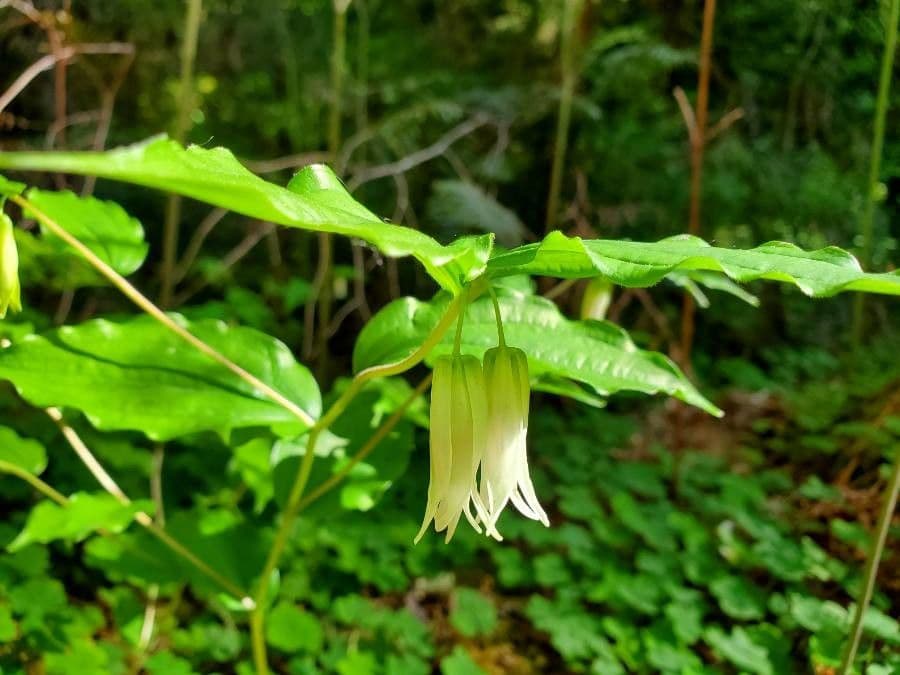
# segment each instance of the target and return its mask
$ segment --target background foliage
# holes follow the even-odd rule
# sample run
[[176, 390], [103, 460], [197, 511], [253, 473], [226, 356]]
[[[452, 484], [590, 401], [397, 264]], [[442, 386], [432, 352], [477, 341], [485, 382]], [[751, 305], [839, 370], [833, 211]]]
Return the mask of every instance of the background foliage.
[[[836, 667], [887, 472], [900, 435], [897, 311], [893, 299], [870, 301], [866, 348], [849, 349], [847, 297], [810, 301], [788, 285], [750, 285], [763, 310], [714, 289], [699, 320], [693, 379], [727, 415], [723, 423], [677, 406], [619, 396], [602, 412], [537, 394], [530, 442], [538, 492], [551, 513], [551, 530], [509, 516], [500, 524], [508, 540], [499, 546], [462, 531], [448, 548], [433, 537], [411, 546], [425, 500], [425, 402], [417, 401], [389, 438], [337, 489], [308, 509], [288, 549], [266, 635], [278, 672], [405, 673], [829, 672]], [[99, 489], [25, 385], [0, 390], [0, 459], [37, 473], [72, 500], [65, 517], [14, 477], [0, 477], [0, 544], [0, 672], [251, 672], [243, 613], [203, 577], [130, 522], [138, 509], [164, 517], [167, 530], [243, 587], [251, 584], [271, 539], [276, 503], [283, 502], [302, 450], [289, 442], [292, 420], [263, 404], [237, 428], [215, 428], [216, 410], [232, 409], [241, 385], [222, 376], [217, 394], [201, 401], [190, 394], [191, 382], [211, 375], [199, 356], [194, 369], [169, 375], [173, 394], [153, 393], [135, 409], [106, 419], [91, 407], [116, 391], [87, 385], [70, 422], [135, 502], [125, 508]], [[541, 239], [559, 96], [560, 5], [538, 0], [479, 1], [355, 0], [348, 11], [340, 152], [333, 167], [370, 212], [425, 231], [444, 244], [457, 235], [493, 231], [505, 247]], [[884, 18], [876, 2], [723, 2], [716, 19], [710, 106], [712, 124], [738, 108], [741, 114], [709, 144], [703, 188], [703, 235], [719, 247], [749, 247], [775, 238], [806, 247], [858, 247]], [[558, 224], [568, 235], [653, 241], [685, 230], [690, 172], [687, 133], [673, 88], [695, 97], [701, 2], [587, 2], [576, 24], [579, 72]], [[185, 201], [182, 214], [182, 261], [173, 305], [198, 332], [258, 361], [247, 367], [276, 369], [293, 398], [317, 409], [302, 362], [318, 364], [325, 400], [333, 400], [366, 345], [352, 346], [367, 318], [403, 292], [429, 298], [437, 288], [408, 259], [395, 263], [336, 239], [336, 324], [325, 362], [304, 348], [304, 311], [315, 269], [316, 241], [307, 234]], [[204, 5], [186, 138], [203, 146], [226, 145], [254, 171], [284, 185], [298, 166], [327, 158], [333, 7], [328, 2], [218, 0]], [[3, 150], [90, 149], [131, 143], [175, 126], [184, 7], [179, 1], [36, 3], [68, 43], [129, 43], [135, 57], [81, 55], [66, 66], [62, 116], [54, 70], [41, 75], [0, 114]], [[27, 311], [0, 324], [0, 336], [18, 349], [0, 360], [0, 375], [31, 370], [34, 390], [92, 374], [66, 366], [67, 353], [93, 348], [111, 359], [101, 380], [134, 390], [145, 375], [128, 368], [129, 359], [177, 346], [53, 239], [18, 230]], [[42, 184], [119, 201], [122, 239], [106, 259], [152, 295], [158, 287], [164, 199], [157, 193], [117, 183], [49, 174]], [[411, 392], [398, 377], [367, 390], [324, 441], [311, 483], [320, 485]], [[858, 664], [874, 675], [900, 670], [898, 530], [894, 525]], [[667, 351], [675, 341], [681, 288], [665, 283], [649, 291], [615, 290], [608, 316], [625, 325], [640, 348]], [[900, 196], [899, 90], [893, 87], [872, 269], [889, 270], [897, 259]], [[4, 88], [49, 48], [46, 33], [0, 2]], [[553, 299], [566, 313], [577, 316], [585, 281]], [[73, 211], [67, 197], [46, 192], [42, 207]], [[131, 433], [130, 412], [147, 434]]]

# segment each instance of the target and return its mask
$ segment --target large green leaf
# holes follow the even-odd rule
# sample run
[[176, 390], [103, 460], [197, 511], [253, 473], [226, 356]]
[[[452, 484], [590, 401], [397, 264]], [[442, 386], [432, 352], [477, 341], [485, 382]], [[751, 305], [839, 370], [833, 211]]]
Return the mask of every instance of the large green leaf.
[[[702, 395], [668, 358], [661, 354], [638, 349], [623, 330], [612, 323], [589, 320], [573, 321], [564, 317], [553, 303], [543, 298], [506, 291], [499, 297], [507, 343], [527, 352], [532, 376], [550, 375], [587, 384], [599, 394], [606, 395], [625, 390], [669, 394], [714, 414], [720, 414], [719, 410]], [[437, 323], [446, 308], [448, 298], [442, 294], [429, 303], [410, 298], [397, 300], [380, 311], [364, 328], [356, 344], [353, 361], [355, 370], [400, 359], [413, 352]], [[462, 336], [461, 351], [479, 356], [497, 344], [497, 329], [491, 301], [484, 297], [468, 305]], [[454, 332], [450, 331], [432, 352], [431, 358], [451, 352]]]
[[24, 152], [0, 153], [0, 167], [29, 170], [44, 170], [93, 175], [153, 187], [193, 198], [253, 217], [283, 225], [350, 236], [367, 241], [389, 256], [415, 256], [442, 287], [455, 292], [463, 282], [478, 276], [483, 270], [491, 248], [491, 236], [463, 239], [446, 247], [424, 234], [412, 229], [384, 222], [352, 198], [332, 171], [322, 164], [305, 167], [292, 180], [287, 188], [265, 181], [249, 171], [225, 148], [186, 147], [164, 137], [154, 137], [144, 142], [106, 152]]
[[526, 245], [494, 256], [488, 263], [488, 270], [492, 277], [526, 273], [571, 278], [593, 277], [602, 274], [618, 285], [632, 287], [643, 287], [655, 284], [674, 269], [720, 271], [739, 282], [766, 279], [795, 283], [805, 294], [813, 296], [828, 296], [846, 290], [851, 290], [900, 295], [900, 273], [865, 273], [852, 255], [834, 246], [809, 252], [785, 242], [770, 242], [749, 250], [717, 248], [691, 235], [680, 235], [652, 243], [609, 240], [585, 240], [568, 237], [559, 232], [552, 232], [540, 243]]
[[[29, 201], [83, 243], [119, 273], [125, 275], [131, 274], [139, 268], [145, 259], [148, 249], [141, 224], [116, 203], [89, 197], [81, 197], [69, 191], [56, 192], [39, 190], [32, 188], [26, 194]], [[62, 250], [78, 258], [81, 264], [85, 264], [75, 252], [50, 232], [43, 228], [43, 239], [56, 251]]]
[[[0, 378], [10, 380], [24, 399], [35, 405], [68, 407], [80, 410], [101, 430], [140, 430], [156, 441], [196, 432], [213, 431], [225, 436], [233, 429], [247, 427], [272, 427], [277, 433], [294, 434], [304, 431], [296, 417], [151, 318], [144, 316], [120, 322], [100, 319], [28, 337], [0, 352]], [[315, 381], [307, 369], [298, 363], [284, 344], [258, 331], [243, 327], [229, 327], [220, 321], [204, 320], [189, 324], [177, 315], [171, 315], [201, 340], [215, 348], [304, 409], [312, 418], [319, 415], [322, 401]]]

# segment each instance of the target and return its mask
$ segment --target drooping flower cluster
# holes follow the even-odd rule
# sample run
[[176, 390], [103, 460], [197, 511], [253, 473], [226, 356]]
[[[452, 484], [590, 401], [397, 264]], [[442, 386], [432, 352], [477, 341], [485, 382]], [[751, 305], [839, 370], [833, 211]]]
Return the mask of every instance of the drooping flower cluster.
[[526, 354], [522, 350], [505, 345], [501, 331], [500, 346], [486, 351], [483, 362], [472, 356], [457, 354], [438, 358], [434, 368], [431, 399], [430, 452], [431, 464], [427, 506], [423, 523], [414, 541], [419, 541], [433, 520], [437, 531], [446, 530], [446, 542], [450, 541], [463, 514], [477, 531], [501, 540], [496, 524], [505, 506], [510, 502], [524, 515], [549, 526], [548, 518], [537, 499], [529, 473], [526, 451], [530, 388]]

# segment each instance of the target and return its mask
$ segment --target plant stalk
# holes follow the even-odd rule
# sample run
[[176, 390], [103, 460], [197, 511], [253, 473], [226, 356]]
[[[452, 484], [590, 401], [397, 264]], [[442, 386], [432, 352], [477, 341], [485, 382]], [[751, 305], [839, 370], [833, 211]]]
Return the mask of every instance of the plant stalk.
[[3, 473], [15, 476], [26, 482], [39, 492], [58, 504], [64, 507], [68, 502], [68, 498], [61, 494], [48, 484], [32, 473], [21, 467], [6, 461], [0, 460], [0, 473]]
[[[898, 29], [900, 22], [900, 0], [890, 0], [889, 18], [885, 27], [886, 39], [882, 58], [877, 97], [866, 197], [862, 228], [863, 245], [861, 253], [861, 261], [866, 270], [871, 266], [874, 243], [874, 222], [876, 209], [877, 189], [879, 180], [892, 75], [898, 37]], [[862, 337], [865, 320], [864, 309], [865, 301], [864, 294], [857, 294], [854, 300], [852, 331], [852, 344], [858, 346]]]
[[[316, 307], [315, 327], [316, 337], [315, 341], [319, 375], [327, 377], [328, 361], [328, 344], [333, 288], [333, 242], [331, 233], [322, 232], [318, 234], [319, 255], [312, 290], [305, 315], [307, 334], [313, 331], [312, 322], [313, 306]], [[341, 134], [342, 101], [346, 46], [346, 19], [350, 0], [333, 0], [333, 39], [330, 63], [331, 95], [328, 122], [328, 149], [332, 165], [338, 167], [342, 139]], [[310, 345], [314, 342], [309, 340]]]
[[882, 556], [900, 491], [900, 446], [895, 451], [892, 475], [884, 497], [884, 501], [876, 529], [875, 537], [866, 563], [864, 584], [856, 605], [850, 633], [844, 652], [838, 675], [850, 675], [863, 631], [865, 613], [870, 603], [876, 583], [879, 564]]
[[410, 395], [376, 431], [350, 460], [335, 473], [302, 498], [298, 506], [298, 514], [336, 486], [362, 461], [368, 456], [391, 431], [402, 418], [409, 407], [430, 385], [433, 376], [429, 373], [417, 386]]
[[336, 420], [369, 381], [402, 373], [421, 362], [440, 341], [449, 329], [460, 312], [463, 299], [457, 296], [450, 304], [445, 313], [420, 346], [410, 355], [398, 361], [368, 368], [357, 374], [346, 389], [309, 431], [306, 450], [292, 485], [279, 527], [260, 576], [253, 598], [255, 608], [251, 614], [251, 642], [254, 662], [257, 675], [268, 675], [269, 671], [265, 643], [265, 619], [270, 579], [278, 564], [292, 530], [296, 517], [300, 510], [302, 496], [310, 475], [315, 455], [314, 451], [320, 434]]
[[551, 174], [545, 219], [545, 231], [549, 233], [556, 226], [559, 206], [562, 178], [567, 150], [573, 98], [578, 78], [576, 27], [584, 5], [584, 0], [564, 0], [563, 17], [561, 25], [561, 35], [560, 54], [562, 82], [557, 117], [557, 126], [552, 161]]
[[[697, 101], [694, 115], [695, 127], [690, 135], [691, 143], [691, 172], [689, 218], [689, 233], [698, 237], [701, 229], [702, 179], [703, 164], [707, 137], [709, 88], [711, 65], [711, 57], [716, 5], [716, 0], [705, 0], [701, 38]], [[681, 320], [680, 362], [685, 369], [689, 371], [695, 328], [694, 324], [695, 306], [693, 298], [689, 292], [684, 293]]]
[[[172, 137], [183, 145], [190, 120], [190, 114], [194, 96], [193, 78], [202, 8], [202, 0], [187, 0], [183, 38], [181, 48], [181, 64], [179, 88], [175, 123], [172, 130]], [[166, 309], [170, 306], [174, 289], [181, 211], [181, 197], [171, 193], [167, 198], [164, 221], [161, 275], [160, 306]]]

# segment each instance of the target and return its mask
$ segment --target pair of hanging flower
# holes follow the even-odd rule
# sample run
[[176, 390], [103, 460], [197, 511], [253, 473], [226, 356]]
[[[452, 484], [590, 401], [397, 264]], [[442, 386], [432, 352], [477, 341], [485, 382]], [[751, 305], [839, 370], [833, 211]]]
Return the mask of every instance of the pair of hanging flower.
[[450, 541], [463, 514], [477, 532], [501, 540], [496, 524], [505, 506], [510, 502], [525, 516], [549, 525], [548, 517], [538, 502], [529, 473], [526, 452], [530, 386], [526, 355], [523, 351], [505, 344], [498, 301], [494, 298], [500, 346], [485, 351], [483, 362], [473, 356], [458, 353], [464, 312], [460, 315], [453, 355], [438, 357], [433, 370], [430, 418], [430, 481], [424, 521], [415, 539], [417, 544], [433, 520], [436, 531], [446, 530], [446, 542]]

